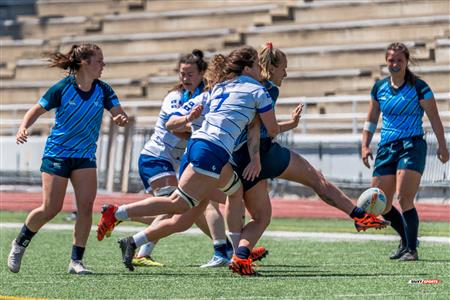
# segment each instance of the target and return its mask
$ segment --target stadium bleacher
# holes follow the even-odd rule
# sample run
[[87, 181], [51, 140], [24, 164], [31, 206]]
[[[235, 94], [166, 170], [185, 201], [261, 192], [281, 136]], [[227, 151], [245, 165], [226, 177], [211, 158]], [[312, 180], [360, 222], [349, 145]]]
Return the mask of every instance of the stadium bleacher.
[[292, 6], [295, 23], [314, 23], [319, 22], [342, 21], [371, 19], [416, 16], [437, 15], [449, 10], [449, 3], [445, 0], [437, 0], [429, 1], [425, 0], [413, 1], [383, 0], [373, 0], [369, 1], [363, 0], [348, 0], [346, 1], [312, 1], [296, 3]]
[[105, 56], [132, 55], [145, 55], [169, 52], [182, 52], [188, 49], [198, 48], [202, 45], [200, 48], [207, 50], [215, 50], [222, 49], [227, 41], [233, 42], [235, 38], [233, 30], [226, 28], [218, 29], [207, 29], [192, 31], [162, 32], [137, 33], [131, 34], [102, 34], [81, 36], [69, 37], [71, 36], [61, 38], [60, 44], [63, 51], [73, 44], [85, 42], [90, 43], [98, 43], [102, 48]]
[[435, 45], [434, 54], [436, 63], [450, 63], [450, 38], [445, 38], [447, 39], [437, 39]]
[[242, 33], [246, 42], [252, 45], [258, 45], [270, 40], [280, 47], [289, 47], [294, 42], [306, 46], [330, 44], [346, 44], [358, 41], [358, 43], [381, 42], [387, 43], [398, 40], [400, 36], [404, 40], [421, 40], [436, 36], [444, 36], [447, 32], [450, 19], [450, 15], [446, 14], [439, 14], [430, 16], [401, 17], [386, 19], [369, 19], [346, 21], [324, 23], [290, 24], [273, 25], [264, 27], [252, 26]]
[[270, 12], [278, 7], [275, 3], [255, 6], [235, 6], [227, 8], [220, 7], [212, 8], [192, 9], [190, 8], [183, 10], [160, 12], [150, 12], [115, 14], [105, 16], [101, 18], [102, 30], [105, 34], [112, 33], [117, 34], [128, 33], [151, 32], [166, 32], [193, 30], [220, 28], [228, 27], [230, 23], [235, 28], [243, 28], [255, 24], [271, 24], [271, 18]]
[[[43, 51], [67, 51], [73, 43], [94, 42], [102, 46], [106, 64], [102, 77], [113, 86], [130, 115], [136, 116], [137, 127], [152, 127], [159, 110], [162, 98], [178, 80], [174, 69], [181, 54], [196, 48], [204, 49], [207, 59], [217, 52], [227, 53], [235, 47], [248, 44], [256, 47], [270, 40], [288, 55], [288, 78], [283, 82], [276, 112], [281, 120], [288, 118], [293, 107], [300, 102], [306, 103], [300, 126], [293, 132], [308, 136], [314, 134], [359, 134], [367, 111], [370, 89], [375, 80], [386, 75], [384, 55], [387, 44], [399, 39], [407, 45], [418, 63], [411, 68], [429, 83], [436, 95], [436, 99], [445, 127], [450, 128], [450, 3], [445, 0], [428, 1], [422, 0], [350, 0], [346, 1], [304, 0], [205, 1], [201, 0], [184, 1], [144, 0], [5, 0], [0, 2], [0, 34], [2, 53], [0, 60], [2, 134], [13, 134], [27, 108], [34, 103], [51, 84], [64, 76], [64, 72], [48, 69], [47, 62], [41, 55]], [[34, 133], [46, 134], [51, 126], [51, 115], [38, 121]]]

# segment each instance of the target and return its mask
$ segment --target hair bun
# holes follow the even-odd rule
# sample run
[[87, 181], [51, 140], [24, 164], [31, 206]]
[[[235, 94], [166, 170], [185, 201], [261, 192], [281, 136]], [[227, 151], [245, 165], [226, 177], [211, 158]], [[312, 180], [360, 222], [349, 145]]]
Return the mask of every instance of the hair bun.
[[193, 51], [192, 49], [192, 54], [197, 57], [201, 59], [203, 59], [204, 55], [203, 51], [202, 51], [198, 49], [194, 49]]

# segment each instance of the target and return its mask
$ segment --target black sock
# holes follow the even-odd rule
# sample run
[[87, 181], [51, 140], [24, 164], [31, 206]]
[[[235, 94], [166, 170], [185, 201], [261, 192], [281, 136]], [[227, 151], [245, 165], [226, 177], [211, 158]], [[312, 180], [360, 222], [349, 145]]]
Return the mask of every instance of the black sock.
[[[226, 241], [226, 247], [227, 257], [229, 252], [230, 253], [231, 253], [232, 256], [233, 250], [233, 246], [231, 242], [227, 236]], [[231, 258], [230, 256], [229, 258]]]
[[84, 255], [85, 247], [81, 247], [79, 246], [73, 245], [72, 249], [72, 253], [71, 258], [73, 260], [82, 260]]
[[352, 211], [349, 215], [352, 219], [355, 218], [363, 218], [365, 214], [365, 211], [363, 209], [356, 206], [355, 206]]
[[16, 241], [20, 246], [27, 247], [29, 244], [31, 240], [36, 233], [31, 231], [28, 227], [24, 224], [21, 230], [16, 239]]
[[214, 245], [214, 254], [217, 256], [224, 257], [222, 258], [227, 258], [227, 254], [226, 252], [227, 248], [227, 244], [225, 243], [221, 244]]
[[236, 252], [236, 256], [239, 258], [244, 259], [248, 259], [251, 253], [249, 248], [243, 246], [239, 246]]
[[407, 247], [408, 245], [407, 239], [406, 230], [403, 218], [399, 211], [393, 206], [392, 206], [391, 210], [387, 213], [383, 215], [384, 219], [391, 222], [391, 225], [394, 230], [400, 235], [402, 244], [403, 245]]
[[407, 225], [407, 230], [408, 246], [410, 250], [416, 250], [419, 224], [419, 219], [416, 208], [414, 208], [407, 211], [403, 212], [403, 216]]

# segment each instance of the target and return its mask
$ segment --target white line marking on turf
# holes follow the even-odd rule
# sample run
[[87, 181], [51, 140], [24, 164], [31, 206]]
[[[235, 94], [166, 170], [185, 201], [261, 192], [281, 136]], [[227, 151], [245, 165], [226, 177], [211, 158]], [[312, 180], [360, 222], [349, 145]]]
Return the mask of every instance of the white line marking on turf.
[[[341, 233], [319, 232], [271, 231], [266, 231], [264, 234], [265, 237], [279, 238], [294, 239], [312, 239], [326, 242], [341, 241], [397, 241], [399, 237], [392, 235], [375, 234], [361, 233], [358, 234], [354, 233]], [[424, 242], [428, 242], [450, 244], [450, 237], [427, 236], [423, 236], [418, 239]], [[117, 232], [128, 233], [135, 233], [140, 231], [145, 227], [141, 226], [126, 226], [120, 225], [113, 230]], [[47, 224], [42, 228], [45, 230], [73, 230], [73, 224]], [[20, 229], [23, 225], [23, 223], [0, 223], [0, 229]], [[180, 234], [188, 234], [197, 235], [201, 234], [200, 229], [192, 228]], [[96, 225], [91, 228], [94, 232], [96, 229]]]

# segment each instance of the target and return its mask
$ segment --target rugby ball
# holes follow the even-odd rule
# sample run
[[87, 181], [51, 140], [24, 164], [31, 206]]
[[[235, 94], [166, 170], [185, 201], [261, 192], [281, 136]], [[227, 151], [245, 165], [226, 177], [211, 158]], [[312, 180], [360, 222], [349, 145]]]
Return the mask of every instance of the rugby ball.
[[384, 193], [380, 188], [372, 187], [363, 192], [359, 197], [357, 201], [357, 206], [361, 208], [366, 212], [373, 215], [378, 216], [383, 212], [386, 207], [386, 203], [387, 199]]

